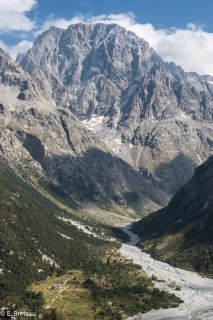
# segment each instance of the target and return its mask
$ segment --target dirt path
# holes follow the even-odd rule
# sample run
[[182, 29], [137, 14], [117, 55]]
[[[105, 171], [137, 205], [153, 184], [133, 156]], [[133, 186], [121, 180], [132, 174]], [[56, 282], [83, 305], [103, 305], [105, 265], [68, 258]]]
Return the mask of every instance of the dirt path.
[[69, 280], [70, 279], [66, 279], [63, 284], [63, 288], [61, 288], [57, 294], [46, 307], [46, 311], [47, 309], [51, 309], [50, 308], [57, 299], [62, 293], [64, 291], [69, 287], [67, 286], [66, 288], [66, 285]]

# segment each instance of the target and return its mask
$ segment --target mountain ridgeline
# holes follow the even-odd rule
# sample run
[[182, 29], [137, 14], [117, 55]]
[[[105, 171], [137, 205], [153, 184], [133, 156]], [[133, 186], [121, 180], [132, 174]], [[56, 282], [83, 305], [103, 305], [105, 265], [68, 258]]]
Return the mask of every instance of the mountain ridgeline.
[[118, 156], [94, 133], [86, 129], [68, 108], [60, 108], [56, 103], [32, 78], [1, 49], [0, 54], [0, 96], [1, 110], [0, 119], [1, 123], [0, 140], [0, 152], [15, 167], [27, 164], [48, 175], [57, 182], [76, 203], [91, 203], [105, 208], [124, 209], [131, 209], [131, 213], [145, 213], [165, 203], [167, 195], [159, 190], [129, 164]]
[[141, 243], [143, 250], [151, 253], [157, 258], [177, 266], [195, 270], [213, 277], [213, 155], [203, 164], [197, 168], [191, 180], [177, 192], [166, 207], [152, 214], [138, 222], [134, 225], [133, 230], [138, 233], [142, 240]]
[[[57, 308], [46, 311], [45, 298], [42, 293], [33, 290], [32, 283], [37, 283], [56, 277], [53, 284], [65, 276], [72, 279], [74, 288], [79, 284], [77, 305], [86, 299], [87, 303], [91, 308], [88, 319], [121, 319], [121, 313], [129, 315], [155, 308], [174, 306], [179, 303], [180, 299], [154, 288], [152, 280], [143, 276], [135, 265], [117, 262], [116, 257], [106, 263], [106, 250], [118, 250], [119, 243], [108, 239], [106, 227], [95, 223], [94, 215], [85, 212], [83, 205], [92, 204], [93, 212], [98, 209], [98, 220], [109, 219], [110, 213], [116, 221], [119, 215], [134, 215], [134, 211], [143, 213], [162, 204], [168, 196], [159, 190], [126, 162], [117, 156], [93, 133], [87, 130], [69, 110], [56, 108], [56, 104], [21, 67], [12, 61], [8, 54], [0, 49], [0, 196], [0, 304], [12, 310], [25, 310], [37, 312], [40, 319], [67, 319]], [[73, 270], [83, 277], [81, 285], [71, 277]], [[82, 311], [76, 316], [76, 308], [69, 310], [77, 319], [82, 319]], [[108, 284], [105, 290], [102, 285], [103, 276], [106, 282], [106, 275]], [[75, 226], [81, 224], [84, 219], [84, 232]], [[96, 232], [95, 236], [91, 236], [91, 228]], [[99, 286], [93, 279], [99, 277]], [[109, 295], [113, 306], [109, 306]], [[128, 300], [124, 289], [128, 290]], [[107, 212], [109, 208], [116, 212]], [[45, 294], [49, 290], [45, 285]], [[136, 298], [140, 301], [135, 304]], [[70, 219], [75, 224], [69, 223]]]
[[[173, 264], [213, 275], [212, 201], [213, 191], [213, 157], [196, 169], [193, 177], [194, 168], [209, 157], [213, 150], [213, 77], [185, 72], [173, 63], [166, 63], [143, 39], [117, 25], [93, 24], [80, 24], [70, 26], [65, 30], [53, 27], [38, 36], [32, 48], [14, 62], [7, 53], [0, 49], [0, 279], [0, 299], [3, 305], [36, 310], [42, 319], [50, 319], [42, 294], [31, 291], [36, 287], [42, 287], [51, 306], [50, 295], [45, 280], [50, 275], [49, 281], [63, 281], [59, 284], [72, 291], [70, 296], [62, 290], [58, 296], [64, 292], [66, 301], [73, 298], [73, 289], [81, 304], [85, 297], [89, 307], [89, 319], [122, 319], [134, 314], [164, 307], [177, 306], [182, 300], [166, 292], [157, 290], [151, 278], [144, 275], [139, 266], [135, 266], [117, 253], [120, 243], [111, 238], [112, 234], [125, 238], [122, 231], [111, 227], [147, 215], [132, 228], [141, 236], [144, 250], [152, 253], [157, 257]], [[65, 310], [68, 320], [72, 314], [79, 320], [83, 314], [75, 315], [76, 308]], [[177, 192], [166, 207], [161, 209], [175, 192]]]
[[52, 27], [38, 36], [33, 46], [21, 60], [20, 65], [33, 77], [39, 88], [54, 99], [58, 108], [68, 110], [75, 114], [88, 129], [96, 133], [117, 155], [125, 160], [151, 182], [170, 193], [174, 193], [192, 176], [194, 168], [203, 162], [212, 154], [213, 146], [213, 131], [212, 127], [213, 107], [213, 79], [209, 76], [200, 76], [195, 73], [187, 73], [173, 63], [167, 63], [150, 47], [148, 43], [134, 34], [117, 25], [93, 24], [83, 24], [70, 25], [67, 30]]

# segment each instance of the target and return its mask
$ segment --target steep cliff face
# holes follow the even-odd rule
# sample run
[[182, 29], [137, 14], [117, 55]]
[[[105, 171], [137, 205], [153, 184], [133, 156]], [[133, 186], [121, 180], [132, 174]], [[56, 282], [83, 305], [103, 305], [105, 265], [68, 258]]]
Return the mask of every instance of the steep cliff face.
[[154, 213], [138, 222], [134, 225], [134, 230], [141, 236], [143, 249], [153, 254], [159, 258], [179, 266], [183, 266], [190, 268], [209, 274], [213, 275], [213, 252], [212, 248], [213, 242], [213, 157], [210, 157], [205, 163], [197, 168], [191, 180], [177, 192], [166, 207]]
[[[54, 97], [58, 104], [67, 105], [79, 116], [87, 115], [89, 118], [94, 113], [102, 113], [106, 115], [113, 106], [118, 104], [119, 98], [123, 90], [133, 81], [137, 80], [141, 75], [150, 65], [155, 60], [160, 60], [154, 52], [145, 41], [138, 39], [133, 33], [129, 33], [125, 30], [116, 25], [108, 25], [100, 24], [92, 25], [78, 24], [70, 26], [67, 30], [64, 30], [53, 27], [39, 36], [35, 42], [32, 50], [22, 59], [21, 64], [26, 70], [37, 75], [37, 79], [42, 78], [48, 80]], [[37, 71], [43, 72], [40, 75]]]
[[139, 213], [143, 207], [146, 211], [164, 203], [167, 196], [155, 188], [138, 172], [118, 157], [93, 133], [87, 130], [68, 109], [57, 107], [55, 102], [50, 96], [47, 90], [34, 81], [29, 74], [23, 71], [21, 67], [14, 63], [6, 53], [0, 50], [0, 119], [1, 123], [0, 140], [0, 152], [14, 166], [27, 167], [33, 168], [41, 173], [44, 172], [54, 179], [63, 187], [73, 200], [83, 203], [88, 202], [103, 206], [114, 207], [131, 208]]
[[94, 131], [103, 140], [121, 157], [156, 184], [170, 192], [175, 192], [192, 176], [194, 167], [208, 158], [212, 152], [213, 146], [213, 130], [211, 125], [213, 113], [213, 82], [210, 76], [201, 77], [194, 73], [186, 73], [173, 63], [165, 63], [144, 40], [116, 25], [95, 24], [95, 25], [78, 24], [70, 26], [65, 30], [52, 27], [37, 38], [32, 49], [22, 58], [20, 65], [33, 76], [37, 84], [47, 95], [51, 94], [58, 106], [71, 110], [83, 123], [89, 130]]

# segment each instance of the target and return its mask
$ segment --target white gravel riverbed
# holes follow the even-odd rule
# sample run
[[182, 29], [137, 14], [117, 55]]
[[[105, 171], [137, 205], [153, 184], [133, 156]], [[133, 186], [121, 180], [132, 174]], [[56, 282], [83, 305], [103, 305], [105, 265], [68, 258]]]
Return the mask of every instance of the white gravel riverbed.
[[[145, 272], [150, 276], [154, 275], [163, 282], [156, 282], [156, 287], [167, 291], [173, 293], [184, 301], [178, 308], [174, 308], [154, 310], [144, 314], [139, 314], [133, 317], [128, 318], [128, 320], [181, 320], [213, 320], [213, 279], [203, 277], [194, 272], [191, 272], [174, 267], [166, 263], [155, 260], [148, 254], [143, 252], [138, 248], [136, 247], [136, 243], [140, 240], [139, 237], [131, 232], [131, 225], [126, 226], [121, 228], [125, 233], [129, 235], [131, 240], [120, 248], [120, 254], [125, 257], [133, 260], [134, 263], [140, 265]], [[180, 291], [175, 290], [174, 286], [180, 287]]]

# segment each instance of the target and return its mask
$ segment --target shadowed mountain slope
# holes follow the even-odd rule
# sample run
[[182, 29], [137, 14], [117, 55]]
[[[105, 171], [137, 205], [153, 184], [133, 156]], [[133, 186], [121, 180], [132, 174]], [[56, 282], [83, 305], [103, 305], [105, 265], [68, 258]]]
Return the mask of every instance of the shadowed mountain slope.
[[156, 212], [141, 220], [134, 225], [133, 230], [139, 234], [142, 240], [141, 244], [144, 250], [151, 253], [156, 257], [162, 260], [166, 261], [175, 265], [194, 269], [209, 275], [213, 276], [213, 157], [210, 157], [204, 164], [195, 169], [195, 172], [191, 180], [177, 192], [166, 207]]
[[213, 111], [213, 81], [211, 76], [202, 77], [195, 73], [185, 73], [183, 69], [172, 63], [165, 63], [147, 43], [132, 33], [117, 25], [93, 24], [79, 24], [69, 26], [66, 30], [52, 27], [38, 36], [33, 46], [21, 60], [20, 65], [33, 76], [39, 88], [45, 91], [46, 95], [52, 95], [58, 107], [71, 110], [89, 130], [94, 132], [117, 154], [161, 188], [171, 193], [176, 191], [193, 175], [193, 169], [207, 159], [213, 151], [213, 131], [212, 127]]

